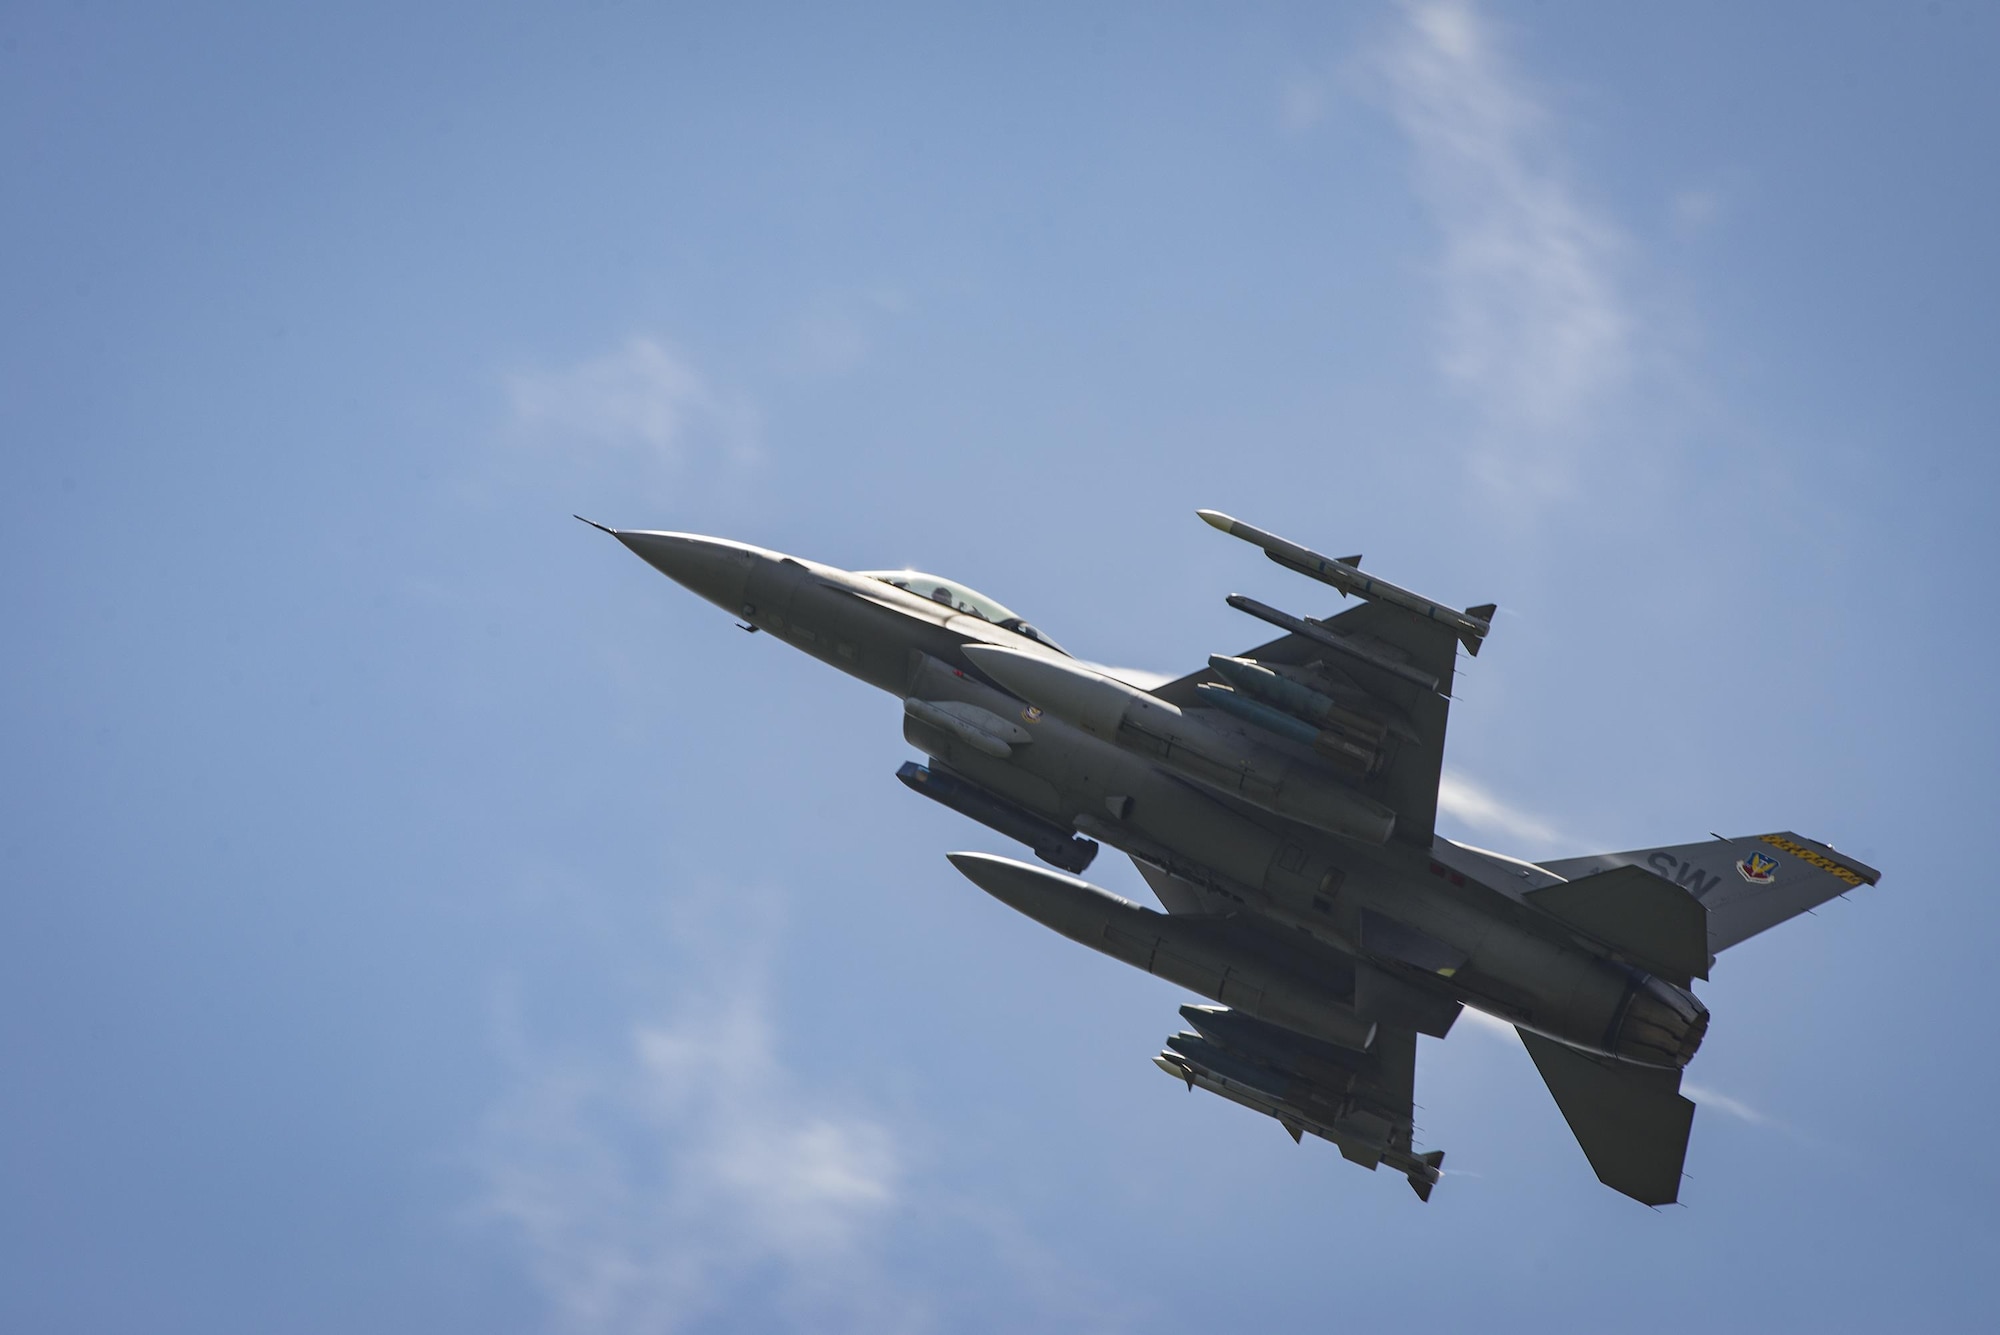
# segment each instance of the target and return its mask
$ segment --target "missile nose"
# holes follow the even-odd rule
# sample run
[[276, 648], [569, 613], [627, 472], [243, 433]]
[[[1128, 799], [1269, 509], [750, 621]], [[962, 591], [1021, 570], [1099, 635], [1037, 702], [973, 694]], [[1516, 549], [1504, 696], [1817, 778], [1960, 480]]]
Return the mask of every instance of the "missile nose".
[[705, 536], [669, 532], [612, 530], [613, 536], [652, 567], [699, 596], [735, 614], [743, 607], [749, 574], [759, 558], [769, 559], [767, 554], [748, 545]]

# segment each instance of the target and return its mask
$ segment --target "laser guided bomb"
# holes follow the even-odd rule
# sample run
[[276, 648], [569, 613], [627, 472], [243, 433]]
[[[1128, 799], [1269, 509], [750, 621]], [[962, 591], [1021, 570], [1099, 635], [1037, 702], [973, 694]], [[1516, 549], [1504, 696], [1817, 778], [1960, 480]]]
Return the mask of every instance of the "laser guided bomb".
[[[1692, 990], [1722, 951], [1879, 875], [1829, 846], [1785, 832], [1530, 863], [1456, 843], [1435, 832], [1448, 706], [1460, 648], [1476, 656], [1492, 629], [1493, 605], [1458, 609], [1362, 572], [1360, 556], [1334, 559], [1226, 515], [1204, 510], [1202, 520], [1360, 604], [1326, 619], [1295, 615], [1241, 594], [1227, 604], [1283, 633], [1151, 690], [1073, 657], [1039, 628], [967, 586], [916, 571], [849, 571], [739, 543], [689, 534], [602, 528], [652, 566], [761, 632], [900, 698], [904, 738], [924, 756], [897, 771], [907, 788], [1018, 843], [1067, 875], [991, 854], [951, 853], [958, 871], [1018, 914], [1219, 1005], [1182, 1007], [1191, 1030], [1171, 1035], [1154, 1062], [1178, 1080], [1275, 1118], [1296, 1141], [1311, 1133], [1368, 1169], [1387, 1164], [1428, 1200], [1444, 1155], [1414, 1146], [1413, 1097], [1418, 1036], [1443, 1038], [1467, 1004], [1514, 1025], [1600, 1180], [1649, 1205], [1676, 1200], [1694, 1105], [1680, 1093], [1681, 1072], [1700, 1048], [1710, 1016]], [[1129, 857], [1165, 912], [1141, 906], [1077, 878], [1106, 845]]]

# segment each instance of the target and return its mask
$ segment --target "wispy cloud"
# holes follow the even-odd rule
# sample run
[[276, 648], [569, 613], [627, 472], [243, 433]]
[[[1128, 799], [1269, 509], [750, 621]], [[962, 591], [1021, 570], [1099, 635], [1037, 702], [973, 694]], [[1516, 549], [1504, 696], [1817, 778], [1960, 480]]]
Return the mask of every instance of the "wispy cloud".
[[720, 1313], [777, 1308], [809, 1327], [881, 1330], [910, 1325], [913, 1302], [881, 1278], [874, 1245], [901, 1205], [903, 1172], [895, 1138], [883, 1122], [805, 1085], [782, 1064], [760, 971], [737, 954], [684, 1003], [631, 1029], [621, 1058], [584, 1060], [539, 1053], [514, 1032], [503, 1036], [516, 1084], [489, 1114], [479, 1137], [476, 1164], [482, 1186], [476, 1214], [512, 1234], [561, 1331], [582, 1335], [684, 1330]]
[[1562, 842], [1559, 833], [1543, 820], [1504, 803], [1461, 775], [1446, 770], [1441, 778], [1438, 799], [1440, 810], [1468, 826], [1484, 832], [1501, 834], [1527, 843], [1548, 845]]
[[685, 357], [654, 337], [634, 336], [612, 353], [561, 369], [519, 372], [508, 378], [506, 390], [514, 438], [541, 454], [557, 457], [578, 468], [622, 467], [660, 484], [676, 481], [697, 458], [740, 469], [758, 458], [756, 414], [743, 399], [721, 392]]
[[890, 285], [866, 288], [831, 290], [820, 293], [795, 320], [793, 370], [816, 377], [838, 377], [859, 370], [872, 357], [877, 337], [885, 323], [907, 316], [914, 302], [904, 290]]
[[1676, 193], [1671, 200], [1670, 215], [1675, 230], [1685, 237], [1708, 229], [1716, 224], [1723, 214], [1724, 206], [1723, 198], [1715, 189], [1691, 187]]
[[1324, 119], [1328, 108], [1327, 89], [1321, 80], [1300, 77], [1289, 80], [1282, 88], [1279, 101], [1280, 124], [1287, 130], [1296, 132], [1312, 128]]
[[1692, 1082], [1683, 1081], [1682, 1093], [1702, 1107], [1712, 1109], [1755, 1126], [1785, 1129], [1777, 1120], [1740, 1100]]
[[[1681, 1087], [1683, 1094], [1701, 1107], [1738, 1119], [1750, 1125], [1795, 1134], [1785, 1124], [1743, 1101], [1685, 1079]], [[1469, 1007], [1462, 1011], [1459, 1023], [1471, 1032], [1482, 1033], [1508, 1042], [1518, 1042], [1518, 1035], [1513, 1025], [1506, 1021]]]
[[1584, 203], [1562, 167], [1558, 131], [1532, 86], [1514, 69], [1496, 35], [1469, 0], [1409, 0], [1398, 32], [1382, 54], [1393, 109], [1415, 151], [1419, 181], [1445, 239], [1438, 275], [1445, 309], [1442, 369], [1482, 415], [1489, 437], [1477, 462], [1489, 479], [1517, 491], [1560, 491], [1569, 485], [1572, 458], [1600, 406], [1629, 376], [1634, 323], [1613, 272], [1621, 241], [1618, 231]]

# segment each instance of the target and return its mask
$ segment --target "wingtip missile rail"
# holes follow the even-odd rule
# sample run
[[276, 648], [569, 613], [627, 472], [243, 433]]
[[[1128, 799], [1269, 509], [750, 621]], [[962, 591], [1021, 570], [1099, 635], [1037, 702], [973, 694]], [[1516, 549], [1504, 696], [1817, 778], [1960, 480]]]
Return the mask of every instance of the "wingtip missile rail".
[[1491, 617], [1497, 609], [1491, 604], [1460, 611], [1362, 572], [1356, 564], [1320, 554], [1281, 537], [1217, 511], [1200, 508], [1196, 514], [1210, 526], [1262, 549], [1272, 561], [1329, 585], [1346, 594], [1395, 605], [1423, 617], [1442, 622], [1456, 632], [1469, 653], [1476, 656], [1483, 639], [1491, 630]]

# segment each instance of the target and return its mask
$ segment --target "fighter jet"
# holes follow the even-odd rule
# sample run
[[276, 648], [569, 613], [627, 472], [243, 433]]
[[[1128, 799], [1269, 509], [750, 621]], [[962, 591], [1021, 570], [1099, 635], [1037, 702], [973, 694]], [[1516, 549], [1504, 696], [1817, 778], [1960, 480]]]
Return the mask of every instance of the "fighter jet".
[[[1078, 658], [1005, 606], [959, 583], [911, 570], [849, 571], [740, 543], [690, 534], [601, 528], [662, 573], [761, 632], [902, 699], [904, 737], [923, 756], [896, 773], [908, 788], [1020, 843], [1059, 872], [996, 855], [949, 853], [951, 864], [995, 899], [1060, 933], [1217, 1004], [1181, 1007], [1186, 1024], [1152, 1060], [1173, 1078], [1274, 1118], [1297, 1142], [1310, 1132], [1362, 1167], [1390, 1166], [1428, 1201], [1445, 1156], [1414, 1144], [1412, 1114], [1417, 1037], [1444, 1038], [1466, 1005], [1513, 1025], [1601, 1182], [1649, 1206], [1677, 1201], [1694, 1105], [1679, 1089], [1711, 1018], [1691, 989], [1724, 950], [1854, 887], [1876, 884], [1878, 872], [1825, 844], [1785, 831], [1530, 863], [1444, 839], [1435, 829], [1448, 706], [1459, 649], [1476, 656], [1492, 628], [1494, 605], [1456, 609], [1362, 572], [1360, 556], [1332, 558], [1206, 509], [1199, 516], [1286, 567], [1360, 601], [1336, 616], [1304, 618], [1240, 595], [1228, 605], [1284, 633], [1151, 690]], [[1129, 856], [1165, 911], [1138, 905], [1079, 879], [1103, 844]]]

